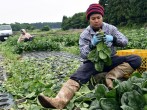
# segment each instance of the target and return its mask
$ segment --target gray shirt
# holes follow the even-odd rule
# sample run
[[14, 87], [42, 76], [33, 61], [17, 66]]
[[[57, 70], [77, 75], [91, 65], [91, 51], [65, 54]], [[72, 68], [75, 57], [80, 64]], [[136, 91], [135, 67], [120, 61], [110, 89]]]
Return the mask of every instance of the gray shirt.
[[[107, 45], [110, 49], [111, 47], [111, 54], [112, 56], [116, 54], [116, 51], [115, 46], [121, 47], [125, 47], [127, 45], [128, 41], [128, 40], [122, 33], [118, 31], [116, 27], [107, 23], [103, 22], [102, 27], [102, 31], [103, 29], [104, 33], [108, 35], [112, 35], [116, 40], [114, 45], [114, 42], [111, 42], [107, 43]], [[81, 56], [81, 57], [83, 60], [87, 60], [87, 56], [88, 54], [91, 50], [89, 46], [90, 44], [91, 46], [91, 40], [93, 36], [94, 35], [96, 34], [91, 27], [92, 26], [89, 26], [81, 33], [79, 41], [79, 45]]]

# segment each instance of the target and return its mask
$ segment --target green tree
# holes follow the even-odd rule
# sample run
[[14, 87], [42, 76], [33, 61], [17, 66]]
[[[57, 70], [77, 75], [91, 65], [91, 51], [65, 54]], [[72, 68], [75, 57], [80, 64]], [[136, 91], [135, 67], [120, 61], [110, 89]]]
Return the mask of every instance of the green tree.
[[40, 30], [45, 31], [49, 31], [50, 30], [49, 26], [45, 26]]
[[106, 7], [107, 5], [108, 0], [99, 0], [99, 4], [101, 4], [105, 9], [105, 5]]
[[74, 29], [78, 29], [85, 28], [88, 24], [88, 20], [87, 22], [85, 12], [80, 12], [82, 13], [77, 13], [73, 15], [74, 16], [67, 18], [69, 17], [63, 16], [62, 25], [61, 26], [63, 30]]
[[70, 24], [71, 28], [75, 29], [84, 28], [88, 25], [87, 24], [86, 21], [85, 23], [86, 19], [85, 13], [81, 12], [83, 13], [77, 13], [72, 16]]
[[137, 24], [141, 23], [145, 23], [147, 18], [147, 0], [129, 0], [130, 4], [129, 17], [128, 21], [129, 23], [132, 22]]
[[147, 13], [147, 1], [145, 0], [107, 0], [106, 4], [105, 5], [105, 15], [104, 19], [107, 20], [105, 21], [116, 25], [122, 25], [131, 24], [129, 25], [136, 24], [142, 24], [146, 22], [147, 16], [146, 17]]
[[63, 30], [68, 30], [70, 27], [70, 18], [66, 17], [68, 16], [63, 16], [61, 27]]
[[11, 25], [13, 31], [19, 31], [21, 28], [21, 24], [16, 22], [15, 25], [13, 22]]

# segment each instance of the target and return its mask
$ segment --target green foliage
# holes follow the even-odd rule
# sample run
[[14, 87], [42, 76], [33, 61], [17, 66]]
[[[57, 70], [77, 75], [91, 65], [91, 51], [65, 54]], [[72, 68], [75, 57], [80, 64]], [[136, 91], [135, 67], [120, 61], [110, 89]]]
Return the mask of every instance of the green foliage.
[[[105, 10], [104, 21], [115, 25], [126, 26], [126, 25], [131, 27], [134, 26], [143, 26], [146, 22], [147, 16], [146, 18], [147, 12], [147, 4], [146, 0], [100, 0], [99, 3], [103, 6]], [[11, 24], [13, 31], [18, 31], [23, 28], [30, 30], [38, 29], [42, 29], [44, 26], [48, 26], [52, 29], [53, 28], [61, 28], [64, 30], [73, 29], [86, 28], [87, 25], [88, 27], [88, 21], [86, 20], [86, 16], [85, 12], [78, 12], [80, 13], [76, 13], [72, 16], [68, 18], [67, 16], [63, 16], [62, 23], [61, 22], [49, 23], [46, 22], [42, 23], [22, 23], [17, 23]]]
[[40, 29], [44, 27], [44, 26], [48, 26], [52, 29], [57, 28], [61, 28], [61, 22], [45, 22], [41, 23], [43, 22], [40, 22], [36, 23], [32, 23], [30, 24], [36, 28], [36, 29]]
[[[147, 16], [146, 18], [147, 12], [147, 4], [146, 0], [100, 0], [99, 2], [105, 9], [104, 21], [115, 25], [126, 26], [126, 25], [131, 27], [134, 26], [143, 26], [146, 22]], [[49, 23], [46, 22], [42, 23], [21, 23], [23, 24], [17, 23], [11, 24], [13, 31], [18, 31], [23, 28], [30, 30], [38, 29], [42, 29], [44, 26], [48, 26], [52, 29], [53, 28], [62, 28], [63, 30], [74, 29], [86, 28], [88, 25], [88, 21], [86, 20], [86, 16], [85, 12], [78, 12], [80, 13], [76, 13], [72, 16], [68, 18], [67, 16], [63, 16], [62, 23], [61, 22]], [[119, 5], [120, 4], [122, 5]]]
[[73, 53], [71, 54], [79, 55], [80, 53], [79, 47], [75, 46], [72, 46], [68, 47], [61, 49], [66, 52]]
[[20, 31], [20, 29], [34, 30], [35, 29], [41, 29], [45, 26], [47, 26], [51, 28], [61, 28], [61, 22], [50, 23], [49, 21], [49, 23], [45, 22], [46, 23], [29, 23], [31, 24], [27, 23], [21, 23], [15, 22], [17, 23], [12, 23], [11, 26], [13, 31]]
[[[104, 17], [105, 21], [115, 25], [121, 25], [121, 26], [125, 25], [129, 25], [131, 26], [135, 24], [139, 25], [142, 24], [146, 23], [147, 16], [146, 18], [147, 13], [146, 8], [147, 10], [147, 5], [145, 1], [146, 0], [105, 0], [105, 4], [106, 4], [108, 5], [105, 5], [105, 15]], [[103, 2], [99, 2], [103, 4], [104, 4]], [[122, 5], [117, 5], [120, 4]]]
[[60, 49], [59, 44], [55, 42], [53, 42], [50, 40], [46, 41], [47, 39], [46, 40], [45, 38], [41, 40], [35, 39], [31, 42], [25, 42], [17, 44], [14, 48], [14, 49], [13, 53], [22, 54], [20, 53], [31, 51], [44, 51], [48, 50], [49, 51], [54, 51], [52, 50], [57, 51], [58, 50], [59, 52]]
[[65, 46], [78, 46], [79, 36], [79, 34], [74, 34], [76, 35], [68, 35], [67, 37], [63, 38], [65, 43]]
[[[17, 44], [18, 35], [16, 36], [10, 37], [4, 42], [0, 42], [0, 51], [5, 58], [5, 62], [1, 63], [4, 64], [5, 69], [8, 76], [8, 80], [3, 83], [1, 89], [0, 87], [1, 92], [8, 92], [14, 96], [14, 101], [19, 102], [17, 105], [17, 110], [21, 109], [26, 110], [47, 110], [40, 106], [37, 100], [37, 95], [42, 92], [47, 96], [54, 97], [57, 93], [63, 83], [68, 79], [70, 75], [74, 73], [80, 65], [80, 62], [76, 60], [72, 60], [72, 59], [59, 56], [52, 56], [48, 58], [44, 59], [26, 59], [28, 58], [21, 59], [17, 59], [21, 57], [16, 54], [13, 54], [12, 51]], [[115, 110], [127, 110], [125, 109], [134, 110], [146, 110], [147, 106], [146, 93], [147, 95], [147, 76], [146, 72], [141, 74], [136, 73], [131, 76], [128, 80], [122, 82], [120, 81], [114, 81], [114, 89], [110, 90], [103, 84], [98, 84], [92, 91], [88, 88], [87, 84], [81, 87], [79, 91], [75, 94], [74, 98], [70, 101], [65, 110], [81, 109], [82, 110], [110, 110], [108, 109]], [[35, 45], [39, 44], [40, 47], [46, 47], [45, 41], [49, 41], [57, 43], [61, 50], [63, 51], [74, 53], [79, 52], [77, 42], [79, 35], [75, 34], [68, 35], [67, 31], [63, 32], [59, 31], [56, 33], [44, 32], [36, 31], [35, 34], [36, 34], [35, 38], [37, 43]], [[146, 30], [144, 29], [120, 28], [121, 31], [128, 37], [130, 41], [130, 45], [134, 41], [135, 43], [128, 48], [143, 48], [147, 44], [145, 39], [140, 46], [141, 47], [137, 47], [137, 43], [136, 40], [140, 41], [142, 38], [146, 37]], [[25, 46], [24, 50], [29, 46], [31, 42], [19, 44]], [[70, 40], [70, 37], [73, 38], [69, 45], [67, 45], [67, 39]], [[100, 58], [104, 59], [103, 53], [101, 53]], [[46, 37], [40, 37], [44, 35]], [[2, 89], [3, 86], [6, 89]], [[21, 101], [25, 101], [22, 104]], [[37, 45], [33, 48], [38, 47]], [[131, 41], [130, 39], [135, 39]], [[74, 42], [75, 39], [75, 44]]]
[[[126, 26], [126, 25], [131, 27], [136, 25], [137, 26], [143, 26], [146, 22], [147, 16], [146, 18], [147, 12], [147, 4], [146, 0], [100, 0], [99, 2], [105, 9], [104, 21], [115, 25]], [[62, 24], [61, 26], [63, 30], [73, 29], [86, 28], [88, 25], [88, 20], [87, 22], [85, 12], [79, 13], [77, 13], [72, 16], [68, 18], [67, 16], [63, 16]], [[122, 5], [119, 5], [120, 4]]]
[[[127, 80], [122, 82], [120, 81], [114, 81], [117, 82], [115, 86], [112, 90], [110, 90], [103, 84], [98, 84], [95, 88], [94, 90], [90, 91], [87, 87], [86, 85], [82, 87], [83, 88], [78, 91], [75, 96], [68, 105], [67, 108], [73, 107], [73, 103], [77, 108], [84, 108], [90, 110], [129, 110], [144, 110], [145, 107], [146, 109], [146, 100], [147, 88], [146, 90], [147, 84], [146, 78], [147, 74], [145, 73], [144, 73], [140, 76], [141, 75], [136, 75], [140, 73], [135, 73], [135, 75], [133, 75]], [[140, 77], [137, 77], [138, 76]], [[87, 97], [88, 96], [90, 97]], [[79, 102], [81, 103], [78, 103]], [[85, 105], [87, 106], [84, 106]]]
[[49, 26], [45, 26], [40, 30], [45, 31], [49, 31], [50, 30]]
[[[6, 66], [8, 75], [9, 77], [7, 81], [3, 83], [3, 87], [5, 87], [5, 92], [9, 92], [10, 93], [14, 96], [15, 100], [18, 104], [17, 105], [17, 110], [21, 108], [24, 110], [33, 110], [29, 108], [32, 107], [38, 108], [38, 110], [44, 110], [37, 102], [37, 97], [39, 93], [43, 92], [45, 95], [52, 96], [54, 97], [57, 93], [62, 85], [67, 79], [78, 67], [80, 63], [80, 62], [70, 58], [66, 58], [61, 56], [51, 56], [45, 59], [28, 59], [26, 58], [25, 60], [17, 61], [17, 60], [12, 62], [8, 61]], [[18, 102], [21, 100], [23, 99], [26, 101], [23, 103]], [[32, 105], [33, 103], [33, 107]]]
[[103, 72], [104, 65], [108, 65], [107, 66], [111, 65], [111, 51], [110, 50], [104, 42], [103, 40], [104, 34], [104, 32], [98, 32], [98, 36], [100, 36], [102, 40], [101, 39], [101, 43], [100, 41], [96, 46], [96, 48], [91, 51], [88, 55], [88, 59], [94, 63], [95, 64], [95, 68], [96, 70], [101, 72], [102, 70]]
[[42, 51], [46, 50], [51, 51], [55, 50], [54, 51], [58, 50], [59, 52], [60, 48], [58, 42], [51, 41], [48, 37], [35, 37], [33, 41], [27, 42], [25, 42], [17, 43], [17, 39], [16, 38], [18, 37], [13, 37], [6, 41], [4, 45], [9, 46], [11, 46], [11, 48], [14, 48], [10, 51], [17, 54], [20, 54], [24, 52], [33, 51]]
[[[2, 49], [6, 52], [4, 53], [12, 52], [14, 54], [20, 54], [24, 52], [39, 51], [64, 51], [79, 55], [78, 41], [79, 39], [79, 34], [75, 33], [76, 34], [70, 34], [70, 35], [66, 33], [67, 34], [62, 33], [59, 31], [53, 33], [49, 31], [50, 32], [36, 32], [35, 30], [35, 33], [39, 33], [35, 35], [34, 40], [29, 42], [25, 42], [17, 43], [18, 36], [9, 37], [6, 41], [2, 43], [1, 49]], [[40, 37], [43, 36], [45, 37]], [[66, 47], [68, 48], [65, 48]]]
[[13, 31], [19, 31], [21, 29], [34, 30], [35, 28], [35, 27], [28, 23], [21, 23], [23, 24], [19, 23], [15, 22], [17, 23], [12, 23], [11, 26]]
[[123, 48], [118, 48], [121, 49], [147, 49], [147, 39], [146, 41], [147, 37], [147, 29], [143, 28], [138, 28], [140, 29], [134, 28], [133, 29], [127, 28], [123, 29], [125, 28], [121, 28], [120, 31], [126, 35], [129, 41], [128, 45], [127, 46]]
[[62, 25], [61, 26], [63, 30], [74, 29], [78, 29], [85, 28], [88, 24], [88, 22], [87, 22], [85, 13], [81, 12], [83, 13], [77, 13], [72, 16], [73, 17], [68, 18], [65, 16], [63, 16]]
[[68, 30], [70, 27], [69, 22], [70, 18], [68, 18], [65, 16], [63, 16], [62, 22], [61, 26], [63, 30]]

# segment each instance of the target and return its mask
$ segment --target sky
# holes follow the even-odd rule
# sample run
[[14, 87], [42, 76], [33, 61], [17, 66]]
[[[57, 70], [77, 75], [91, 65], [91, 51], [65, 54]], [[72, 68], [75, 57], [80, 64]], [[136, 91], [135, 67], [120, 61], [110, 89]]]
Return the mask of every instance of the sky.
[[85, 12], [89, 5], [93, 3], [98, 3], [99, 0], [0, 0], [0, 24], [6, 23], [7, 24], [18, 22], [19, 23], [29, 23], [46, 22], [62, 22], [62, 20], [63, 16], [72, 17], [75, 13], [84, 12]]

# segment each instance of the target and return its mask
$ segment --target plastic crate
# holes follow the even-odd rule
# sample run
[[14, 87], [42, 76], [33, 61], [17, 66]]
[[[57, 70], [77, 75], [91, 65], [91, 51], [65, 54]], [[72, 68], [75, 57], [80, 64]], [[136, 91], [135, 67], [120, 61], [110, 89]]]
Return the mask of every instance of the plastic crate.
[[142, 63], [140, 67], [140, 68], [137, 69], [138, 72], [143, 73], [145, 71], [147, 71], [147, 50], [139, 49], [130, 49], [126, 50], [119, 50], [117, 51], [117, 55], [122, 56], [135, 54], [133, 55], [139, 55], [142, 59]]

